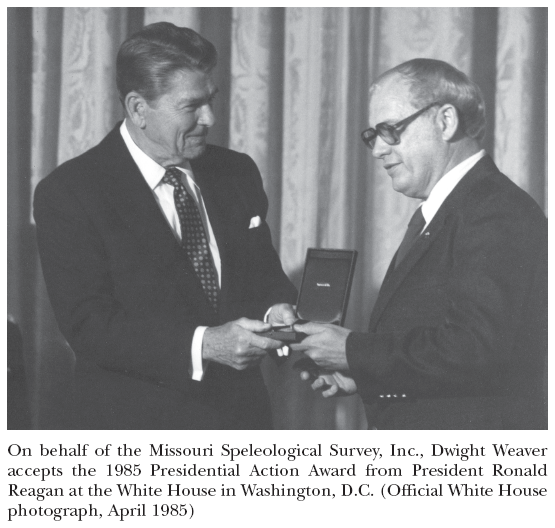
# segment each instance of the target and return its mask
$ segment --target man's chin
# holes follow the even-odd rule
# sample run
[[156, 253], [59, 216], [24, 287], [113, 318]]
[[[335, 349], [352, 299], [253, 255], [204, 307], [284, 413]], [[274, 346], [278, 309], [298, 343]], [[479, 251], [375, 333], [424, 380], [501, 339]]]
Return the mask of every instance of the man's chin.
[[189, 147], [185, 149], [184, 156], [185, 159], [190, 160], [195, 159], [201, 156], [206, 151], [207, 147], [206, 143], [201, 144], [203, 145], [198, 145], [193, 147]]
[[392, 187], [394, 191], [404, 194], [407, 189], [407, 186], [405, 181], [401, 178], [397, 177], [398, 178], [392, 177]]

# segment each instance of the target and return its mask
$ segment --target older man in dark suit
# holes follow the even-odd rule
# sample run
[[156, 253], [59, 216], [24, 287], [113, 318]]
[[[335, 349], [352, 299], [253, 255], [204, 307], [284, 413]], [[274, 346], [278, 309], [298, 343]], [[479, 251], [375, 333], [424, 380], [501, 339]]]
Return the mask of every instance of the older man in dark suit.
[[377, 124], [363, 132], [363, 140], [391, 177], [394, 190], [423, 201], [411, 220], [404, 239], [387, 272], [365, 334], [327, 325], [307, 324], [296, 328], [311, 335], [294, 348], [305, 351], [321, 368], [327, 370], [312, 383], [326, 397], [358, 391], [365, 404], [369, 427], [395, 429], [517, 429], [546, 427], [542, 370], [546, 364], [547, 328], [547, 221], [539, 206], [529, 196], [499, 171], [492, 160], [478, 145], [484, 134], [485, 112], [481, 90], [461, 72], [440, 60], [416, 59], [400, 65], [382, 75], [371, 87], [370, 122]]
[[215, 121], [211, 105], [217, 89], [210, 75], [216, 63], [216, 52], [212, 44], [190, 29], [159, 22], [144, 28], [121, 45], [117, 60], [117, 85], [126, 116], [98, 146], [59, 167], [39, 184], [35, 194], [34, 209], [42, 266], [51, 302], [61, 330], [77, 356], [77, 388], [81, 396], [78, 427], [151, 429], [160, 428], [271, 428], [270, 404], [258, 363], [268, 350], [277, 348], [282, 343], [255, 334], [269, 329], [271, 324], [261, 322], [270, 306], [269, 322], [283, 321], [279, 303], [293, 302], [296, 291], [283, 272], [265, 220], [268, 204], [257, 165], [246, 155], [206, 144], [206, 134]]

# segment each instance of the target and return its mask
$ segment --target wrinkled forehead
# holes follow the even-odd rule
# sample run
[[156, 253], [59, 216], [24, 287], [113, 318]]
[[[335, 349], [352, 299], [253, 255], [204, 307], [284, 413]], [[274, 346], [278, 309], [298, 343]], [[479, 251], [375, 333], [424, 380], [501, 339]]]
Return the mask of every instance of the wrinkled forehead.
[[372, 86], [370, 90], [369, 111], [369, 120], [370, 126], [374, 126], [379, 123], [385, 122], [391, 124], [403, 119], [416, 110], [412, 103], [412, 99], [408, 85], [399, 75], [394, 75], [383, 79]]

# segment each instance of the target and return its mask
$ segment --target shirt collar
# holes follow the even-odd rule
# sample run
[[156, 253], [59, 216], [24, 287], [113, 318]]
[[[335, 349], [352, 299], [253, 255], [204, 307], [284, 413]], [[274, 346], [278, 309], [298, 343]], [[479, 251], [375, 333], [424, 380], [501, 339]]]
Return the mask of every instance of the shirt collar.
[[447, 197], [459, 182], [465, 175], [486, 153], [484, 148], [477, 153], [471, 156], [456, 166], [443, 176], [436, 184], [430, 193], [426, 201], [422, 203], [422, 213], [427, 224], [429, 224]]
[[[120, 128], [120, 132], [125, 143], [132, 157], [149, 186], [153, 190], [159, 185], [166, 171], [166, 169], [155, 161], [137, 146], [131, 137], [127, 128], [127, 120], [125, 119]], [[189, 165], [187, 168], [177, 167], [194, 181], [193, 173]]]

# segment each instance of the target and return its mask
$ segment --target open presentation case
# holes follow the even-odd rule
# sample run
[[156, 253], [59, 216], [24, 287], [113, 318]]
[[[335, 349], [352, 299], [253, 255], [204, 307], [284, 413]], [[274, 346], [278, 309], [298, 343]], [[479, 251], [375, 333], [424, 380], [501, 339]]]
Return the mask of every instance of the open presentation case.
[[[346, 313], [358, 252], [351, 250], [325, 249], [308, 248], [307, 252], [303, 274], [296, 307], [297, 324], [311, 322], [343, 325]], [[295, 331], [292, 326], [276, 327], [263, 335], [288, 343], [300, 342], [306, 335]]]

